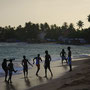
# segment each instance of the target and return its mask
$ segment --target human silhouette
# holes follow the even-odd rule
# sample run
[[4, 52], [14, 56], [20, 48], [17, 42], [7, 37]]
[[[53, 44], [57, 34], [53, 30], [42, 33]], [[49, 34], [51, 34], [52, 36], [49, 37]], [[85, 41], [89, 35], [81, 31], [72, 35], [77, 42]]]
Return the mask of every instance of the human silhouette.
[[53, 75], [53, 74], [50, 68], [50, 66], [51, 56], [49, 55], [47, 49], [45, 52], [46, 56], [45, 54], [45, 64], [44, 62], [45, 66], [44, 64], [45, 68], [45, 77], [47, 77], [47, 68], [48, 68], [51, 74], [52, 77]]
[[9, 75], [8, 82], [12, 83], [12, 73], [15, 72], [16, 74], [17, 70], [15, 70], [12, 62], [12, 59], [11, 59], [9, 64], [8, 65]]
[[38, 73], [40, 69], [40, 61], [42, 61], [41, 56], [40, 58], [40, 54], [38, 54], [37, 57], [36, 56], [33, 60], [33, 65], [35, 63], [34, 60], [36, 60], [36, 64], [37, 68], [36, 74], [38, 77]]
[[68, 51], [68, 62], [70, 69], [69, 71], [72, 71], [72, 66], [71, 55], [71, 47], [67, 47]]
[[8, 70], [7, 61], [9, 60], [3, 59], [2, 66], [3, 71], [4, 69], [5, 75], [5, 83], [7, 80]]
[[28, 60], [27, 58], [26, 60], [26, 56], [23, 56], [22, 64], [23, 68], [24, 77], [27, 77], [28, 75], [28, 64], [30, 64], [33, 68], [33, 66]]
[[66, 53], [64, 49], [62, 49], [62, 52], [61, 50], [60, 55], [62, 59], [61, 62], [62, 60], [62, 64], [63, 66], [63, 62], [65, 59], [67, 64], [67, 62]]

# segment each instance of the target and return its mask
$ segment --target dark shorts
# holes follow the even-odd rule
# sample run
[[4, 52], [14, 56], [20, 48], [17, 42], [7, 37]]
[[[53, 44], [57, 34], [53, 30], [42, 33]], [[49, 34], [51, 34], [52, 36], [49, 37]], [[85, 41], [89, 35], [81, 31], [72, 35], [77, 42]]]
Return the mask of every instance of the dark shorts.
[[9, 70], [9, 76], [13, 75], [12, 74], [12, 70]]
[[67, 58], [64, 56], [62, 56], [62, 60], [66, 60]]
[[8, 69], [2, 69], [6, 72], [4, 73], [8, 73]]
[[68, 57], [68, 64], [71, 65], [71, 57]]
[[28, 67], [23, 67], [23, 71], [27, 72], [28, 71]]
[[37, 67], [40, 68], [40, 64], [36, 64]]
[[46, 70], [47, 68], [50, 69], [50, 63], [46, 64], [45, 64], [44, 68], [45, 67]]

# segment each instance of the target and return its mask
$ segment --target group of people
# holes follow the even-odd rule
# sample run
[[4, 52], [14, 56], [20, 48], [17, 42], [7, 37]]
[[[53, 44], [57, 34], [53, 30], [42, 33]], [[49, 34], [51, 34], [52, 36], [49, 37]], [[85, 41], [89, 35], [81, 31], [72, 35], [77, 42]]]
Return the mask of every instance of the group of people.
[[[11, 78], [12, 80], [12, 73], [15, 72], [16, 74], [17, 70], [14, 69], [12, 61], [14, 60], [10, 59], [11, 60], [4, 59], [2, 63], [2, 67], [5, 73], [5, 82], [9, 82], [12, 83]], [[53, 74], [50, 67], [51, 56], [49, 55], [47, 49], [45, 52], [46, 56], [45, 54], [45, 61], [44, 65], [45, 71], [45, 77], [47, 77], [47, 70], [48, 68], [51, 74], [52, 77], [53, 75]], [[24, 77], [27, 77], [28, 75], [28, 64], [30, 64], [33, 68], [33, 66], [28, 60], [26, 57], [27, 56], [23, 56], [22, 64], [23, 68]], [[42, 60], [39, 53], [37, 56], [37, 58], [36, 56], [33, 60], [33, 64], [34, 64], [36, 59], [36, 63], [37, 69], [36, 74], [38, 77], [38, 73], [40, 69], [40, 61], [42, 61]], [[9, 73], [9, 77], [7, 81], [7, 76]], [[10, 61], [10, 62], [7, 66], [7, 62]]]
[[[12, 73], [15, 72], [16, 74], [17, 70], [14, 69], [12, 61], [13, 61], [13, 59], [7, 60], [8, 59], [4, 59], [2, 65], [2, 67], [5, 73], [5, 82], [9, 82], [12, 83], [11, 79], [12, 77]], [[7, 81], [7, 76], [9, 73], [9, 77]], [[10, 61], [8, 65], [7, 64], [8, 61]]]
[[60, 55], [62, 59], [61, 62], [62, 60], [62, 64], [63, 66], [63, 61], [66, 60], [66, 64], [67, 62], [70, 68], [71, 69], [68, 71], [72, 71], [72, 67], [71, 58], [71, 47], [66, 48], [68, 49], [68, 57], [66, 59], [66, 53], [64, 49], [62, 49], [62, 52], [61, 50]]
[[[49, 54], [47, 50], [45, 52], [46, 56], [45, 54], [45, 61], [44, 65], [45, 71], [45, 77], [47, 77], [47, 70], [48, 68], [51, 74], [52, 77], [53, 75], [53, 74], [50, 67], [51, 56]], [[23, 56], [22, 65], [23, 67], [24, 77], [27, 77], [28, 75], [28, 64], [30, 64], [33, 68], [33, 66], [28, 60], [27, 58], [26, 60], [26, 56]], [[37, 54], [37, 58], [36, 56], [33, 60], [33, 64], [34, 64], [36, 60], [37, 71], [36, 72], [36, 76], [38, 76], [38, 73], [40, 69], [40, 61], [42, 61], [41, 56], [40, 58], [40, 54]]]
[[[14, 61], [12, 59], [8, 60], [4, 59], [2, 65], [2, 67], [5, 72], [5, 82], [8, 82], [12, 83], [11, 78], [12, 80], [12, 73], [15, 72], [16, 74], [17, 70], [14, 69], [12, 61]], [[47, 68], [50, 72], [52, 77], [53, 75], [53, 74], [50, 67], [51, 56], [50, 55], [48, 52], [48, 50], [46, 50], [45, 53], [45, 60], [44, 65], [45, 73], [45, 77], [47, 77]], [[70, 67], [70, 71], [72, 71], [71, 58], [71, 50], [70, 49], [72, 48], [68, 47], [67, 50], [68, 48], [68, 59], [66, 59], [66, 55], [65, 57], [66, 54], [63, 48], [62, 51], [60, 54], [60, 55], [62, 58], [62, 65], [63, 63], [64, 58], [65, 59], [67, 63], [67, 60], [68, 60], [68, 63]], [[27, 77], [28, 75], [28, 64], [30, 64], [33, 68], [33, 66], [28, 60], [26, 57], [27, 56], [23, 56], [22, 64], [23, 68], [24, 77]], [[33, 60], [33, 64], [34, 64], [36, 60], [37, 71], [36, 72], [36, 76], [38, 76], [38, 73], [40, 69], [40, 60], [42, 63], [42, 60], [39, 53], [38, 55], [37, 53], [37, 58], [36, 56]], [[7, 76], [9, 73], [9, 77], [7, 81]], [[7, 66], [7, 62], [10, 61], [10, 62]]]

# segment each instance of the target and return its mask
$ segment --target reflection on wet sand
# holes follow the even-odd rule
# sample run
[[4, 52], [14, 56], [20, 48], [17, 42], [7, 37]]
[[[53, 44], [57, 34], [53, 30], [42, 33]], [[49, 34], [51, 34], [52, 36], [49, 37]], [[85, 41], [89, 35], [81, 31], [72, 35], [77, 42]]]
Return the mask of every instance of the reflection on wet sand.
[[18, 86], [14, 86], [12, 83], [10, 84], [6, 82], [5, 90], [17, 90], [16, 87]]
[[42, 83], [43, 82], [44, 82], [43, 78], [41, 76], [37, 76], [39, 81]]
[[31, 87], [31, 85], [30, 81], [28, 77], [25, 77], [24, 80], [27, 87]]

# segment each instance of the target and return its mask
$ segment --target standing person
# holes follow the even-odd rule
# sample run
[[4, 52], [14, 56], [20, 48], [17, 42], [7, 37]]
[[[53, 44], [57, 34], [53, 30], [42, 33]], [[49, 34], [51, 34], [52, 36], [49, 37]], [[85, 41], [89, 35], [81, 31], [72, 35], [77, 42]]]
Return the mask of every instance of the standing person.
[[11, 81], [12, 78], [12, 74], [14, 70], [15, 74], [17, 71], [15, 70], [14, 69], [12, 61], [12, 59], [11, 59], [9, 64], [8, 65], [9, 74], [8, 83], [10, 80], [10, 83], [12, 83], [12, 79]]
[[47, 49], [45, 52], [46, 56], [45, 54], [45, 77], [47, 77], [47, 68], [48, 68], [51, 74], [52, 77], [53, 75], [53, 74], [50, 68], [50, 66], [51, 56], [49, 55]]
[[23, 56], [22, 64], [23, 68], [24, 78], [26, 76], [27, 78], [28, 74], [28, 62], [33, 68], [33, 66], [28, 60], [27, 58], [26, 60], [26, 56]]
[[8, 70], [7, 61], [9, 60], [3, 59], [2, 66], [3, 71], [4, 69], [5, 75], [5, 83], [7, 80]]
[[70, 69], [70, 71], [72, 71], [72, 67], [71, 56], [71, 49], [70, 51], [71, 47], [67, 47], [68, 51], [68, 62]]
[[60, 55], [62, 59], [62, 64], [63, 66], [63, 62], [65, 59], [67, 64], [67, 62], [66, 53], [64, 49], [62, 49], [62, 52], [61, 50]]
[[38, 73], [40, 69], [40, 59], [42, 62], [41, 56], [40, 58], [40, 54], [38, 54], [37, 57], [36, 56], [33, 60], [33, 65], [35, 62], [34, 61], [36, 58], [36, 63], [37, 69], [36, 74], [38, 77]]

